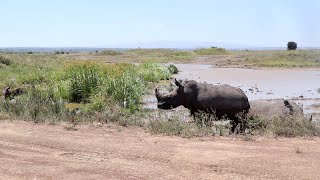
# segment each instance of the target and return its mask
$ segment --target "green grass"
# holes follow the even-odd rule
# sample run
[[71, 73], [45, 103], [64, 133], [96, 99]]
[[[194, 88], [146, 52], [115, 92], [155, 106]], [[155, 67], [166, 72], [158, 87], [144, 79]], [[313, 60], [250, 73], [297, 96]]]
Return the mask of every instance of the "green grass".
[[124, 51], [124, 54], [129, 54], [133, 57], [138, 59], [143, 62], [161, 62], [180, 61], [187, 61], [192, 60], [195, 56], [196, 55], [194, 52], [185, 50], [164, 49], [163, 49], [131, 49], [133, 50]]
[[232, 53], [223, 48], [219, 48], [213, 47], [211, 48], [206, 48], [198, 49], [194, 51], [197, 55], [227, 55]]
[[97, 53], [100, 55], [104, 55], [113, 56], [122, 55], [123, 53], [119, 51], [113, 50], [104, 50]]
[[97, 91], [98, 87], [102, 84], [104, 76], [103, 75], [101, 69], [99, 69], [98, 64], [92, 64], [86, 63], [88, 64], [76, 64], [71, 67], [67, 70], [67, 75], [70, 80], [69, 95], [70, 99], [68, 99], [72, 102], [78, 102], [76, 103], [84, 102], [88, 102], [88, 101], [90, 97], [93, 92]]
[[152, 63], [151, 62], [147, 63], [144, 63], [140, 65], [138, 70], [138, 74], [143, 77], [145, 81], [152, 82], [158, 82], [161, 80], [168, 80], [174, 72], [172, 71], [170, 71], [170, 67], [160, 64], [156, 63]]
[[15, 87], [24, 85], [35, 84], [43, 82], [48, 82], [52, 80], [56, 77], [63, 65], [64, 60], [61, 56], [46, 54], [48, 55], [40, 54], [35, 54], [31, 55], [23, 54], [0, 54], [0, 56], [10, 60], [11, 64], [1, 68], [0, 73], [1, 80], [0, 81], [0, 87], [8, 86]]
[[[16, 97], [13, 102], [6, 100], [2, 100], [0, 104], [0, 112], [1, 116], [19, 117], [31, 119], [35, 122], [42, 121], [46, 119], [56, 119], [69, 121], [71, 117], [74, 121], [73, 114], [74, 109], [82, 109], [81, 114], [76, 116], [78, 120], [90, 119], [98, 113], [110, 112], [106, 107], [110, 108], [118, 106], [120, 107], [115, 114], [124, 114], [128, 113], [133, 115], [141, 109], [141, 98], [147, 91], [149, 87], [148, 83], [171, 78], [169, 67], [158, 63], [145, 63], [137, 65], [126, 63], [106, 64], [102, 61], [86, 60], [76, 60], [70, 59], [68, 55], [40, 54], [2, 54], [3, 62], [10, 61], [2, 66], [0, 73], [1, 77], [0, 82], [1, 87], [9, 86], [13, 88], [18, 87], [22, 87], [27, 90], [27, 94]], [[71, 103], [76, 103], [76, 108], [69, 108]], [[130, 124], [129, 121], [124, 124]]]

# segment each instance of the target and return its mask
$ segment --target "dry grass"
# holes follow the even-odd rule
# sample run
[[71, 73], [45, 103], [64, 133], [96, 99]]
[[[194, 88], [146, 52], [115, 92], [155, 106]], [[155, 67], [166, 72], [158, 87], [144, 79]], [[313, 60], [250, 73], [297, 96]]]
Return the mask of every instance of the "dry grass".
[[320, 50], [299, 50], [293, 51], [280, 50], [276, 51], [235, 51], [234, 54], [229, 56], [227, 61], [221, 61], [217, 64], [224, 66], [228, 66], [236, 65], [254, 67], [283, 67], [287, 68], [304, 67], [320, 67]]

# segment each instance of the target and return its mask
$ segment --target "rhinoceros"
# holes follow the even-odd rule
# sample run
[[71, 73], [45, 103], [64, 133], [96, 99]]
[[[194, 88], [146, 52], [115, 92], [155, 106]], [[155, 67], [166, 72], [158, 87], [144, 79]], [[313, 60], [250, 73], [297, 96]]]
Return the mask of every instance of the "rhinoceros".
[[[284, 117], [292, 115], [295, 115], [303, 117], [304, 116], [303, 112], [303, 108], [294, 102], [290, 100], [278, 99], [280, 100], [256, 100], [250, 101], [250, 108], [247, 114], [248, 117], [252, 117], [257, 116], [263, 117], [269, 120], [270, 120], [277, 117]], [[311, 115], [310, 120], [313, 119]]]
[[156, 97], [158, 101], [157, 107], [160, 109], [170, 109], [175, 108], [181, 105], [190, 110], [191, 115], [195, 116], [195, 112], [205, 112], [210, 114], [214, 112], [216, 117], [220, 118], [226, 115], [232, 122], [231, 132], [234, 133], [234, 131], [239, 122], [237, 114], [241, 112], [246, 113], [250, 107], [248, 99], [244, 92], [239, 88], [228, 85], [213, 85], [209, 84], [199, 83], [193, 80], [186, 81], [183, 83], [181, 83], [175, 79], [175, 83], [178, 87], [169, 93], [165, 95], [160, 94], [157, 88], [155, 90]]

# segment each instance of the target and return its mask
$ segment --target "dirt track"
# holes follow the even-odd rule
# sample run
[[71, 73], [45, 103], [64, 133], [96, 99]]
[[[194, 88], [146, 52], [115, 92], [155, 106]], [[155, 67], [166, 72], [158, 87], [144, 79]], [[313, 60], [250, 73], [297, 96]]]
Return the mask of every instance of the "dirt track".
[[253, 141], [244, 141], [239, 138], [223, 137], [195, 138], [190, 140], [177, 137], [151, 135], [140, 129], [116, 127], [105, 125], [84, 125], [78, 128], [78, 131], [66, 131], [62, 125], [37, 125], [25, 122], [14, 122], [0, 121], [0, 179], [316, 179], [320, 179], [320, 139], [303, 139], [299, 138], [291, 139], [258, 138]]

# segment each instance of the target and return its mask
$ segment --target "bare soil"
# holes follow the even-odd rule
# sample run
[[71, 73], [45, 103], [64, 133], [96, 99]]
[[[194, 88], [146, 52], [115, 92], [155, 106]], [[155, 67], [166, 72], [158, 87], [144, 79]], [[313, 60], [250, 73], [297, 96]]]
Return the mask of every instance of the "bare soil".
[[186, 139], [175, 137], [152, 135], [139, 128], [127, 128], [109, 125], [101, 125], [95, 124], [78, 126], [76, 131], [68, 131], [61, 125], [36, 124], [20, 121], [0, 121], [0, 179], [300, 179], [320, 179], [320, 138], [305, 138], [282, 139], [259, 137], [246, 141], [240, 137], [213, 137]]

